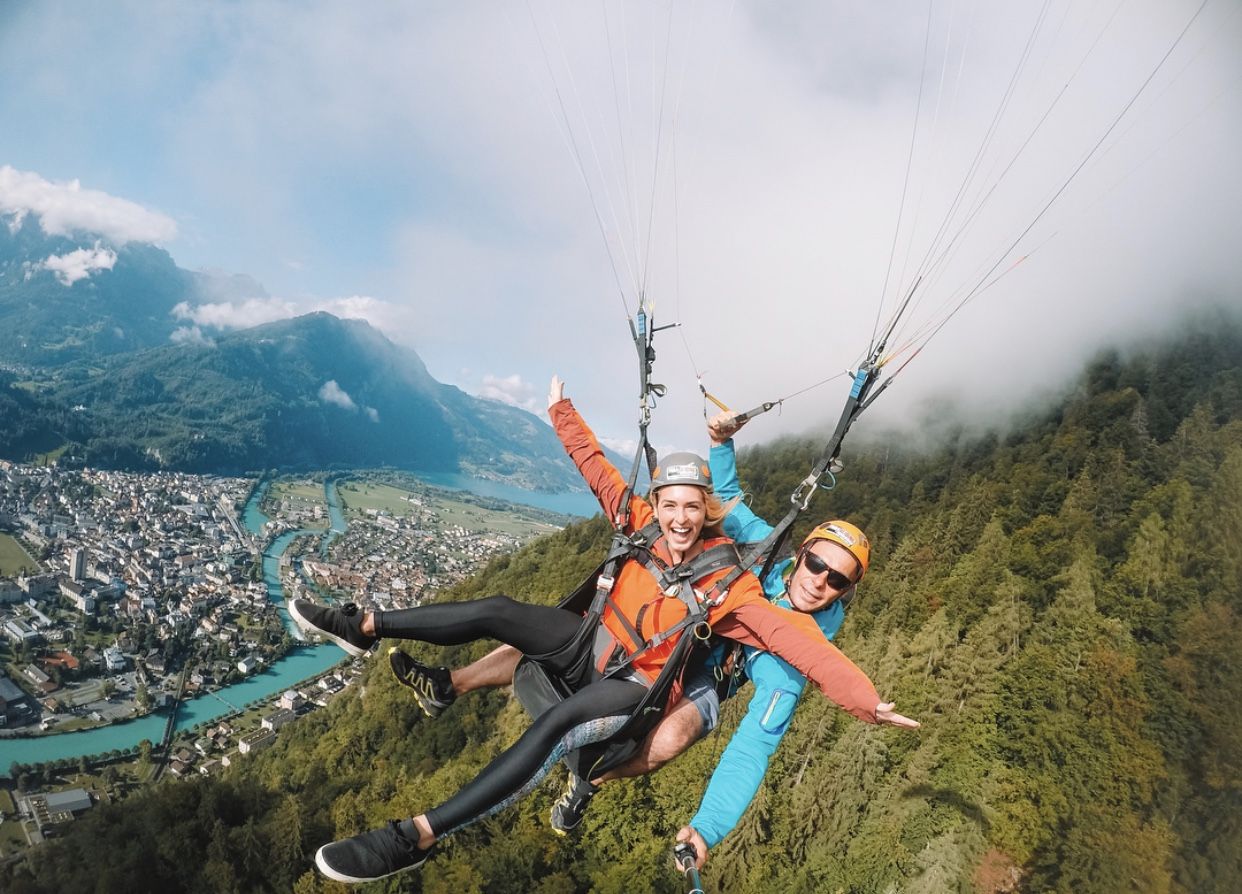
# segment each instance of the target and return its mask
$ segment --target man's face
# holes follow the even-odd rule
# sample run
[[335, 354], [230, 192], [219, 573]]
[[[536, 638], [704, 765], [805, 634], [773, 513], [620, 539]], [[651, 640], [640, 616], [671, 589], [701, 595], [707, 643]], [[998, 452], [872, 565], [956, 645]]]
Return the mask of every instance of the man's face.
[[[857, 578], [861, 566], [848, 550], [836, 543], [826, 540], [816, 540], [799, 561], [789, 580], [787, 595], [794, 609], [802, 612], [813, 613], [827, 607], [847, 590]], [[848, 584], [836, 577], [834, 571], [848, 579]], [[835, 587], [830, 579], [835, 579]]]

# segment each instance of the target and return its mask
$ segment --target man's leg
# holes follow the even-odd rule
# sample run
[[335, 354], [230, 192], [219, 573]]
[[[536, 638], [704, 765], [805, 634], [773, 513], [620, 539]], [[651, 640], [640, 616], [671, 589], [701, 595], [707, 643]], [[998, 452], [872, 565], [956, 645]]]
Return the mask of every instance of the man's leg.
[[592, 780], [579, 779], [571, 770], [564, 791], [551, 810], [550, 822], [554, 831], [565, 835], [580, 825], [592, 799], [603, 783], [615, 779], [632, 777], [655, 771], [689, 748], [692, 744], [716, 727], [719, 719], [719, 700], [710, 674], [699, 672], [688, 679], [685, 694], [665, 715], [643, 742], [638, 752], [626, 762]]
[[459, 669], [424, 664], [394, 646], [389, 653], [390, 666], [398, 682], [411, 690], [423, 711], [430, 717], [436, 718], [461, 695], [479, 689], [510, 685], [516, 667], [522, 656], [520, 650], [504, 644], [471, 664]]
[[609, 781], [622, 778], [630, 778], [654, 772], [685, 751], [705, 734], [703, 716], [694, 702], [683, 696], [645, 739], [639, 751], [629, 760], [592, 781], [597, 786]]
[[450, 670], [452, 686], [455, 694], [459, 696], [478, 689], [504, 686], [512, 683], [514, 673], [522, 655], [514, 646], [503, 645], [463, 668]]

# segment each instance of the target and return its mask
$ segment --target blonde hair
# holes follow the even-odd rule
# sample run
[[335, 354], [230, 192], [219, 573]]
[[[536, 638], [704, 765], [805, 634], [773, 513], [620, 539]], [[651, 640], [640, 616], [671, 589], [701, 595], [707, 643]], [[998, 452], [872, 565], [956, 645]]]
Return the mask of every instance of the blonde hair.
[[[741, 499], [740, 495], [733, 498], [726, 502], [721, 500], [718, 495], [710, 491], [705, 491], [705, 515], [703, 528], [700, 532], [699, 539], [717, 538], [726, 536], [723, 529], [723, 521]], [[658, 489], [648, 492], [647, 500], [654, 511], [656, 509]]]

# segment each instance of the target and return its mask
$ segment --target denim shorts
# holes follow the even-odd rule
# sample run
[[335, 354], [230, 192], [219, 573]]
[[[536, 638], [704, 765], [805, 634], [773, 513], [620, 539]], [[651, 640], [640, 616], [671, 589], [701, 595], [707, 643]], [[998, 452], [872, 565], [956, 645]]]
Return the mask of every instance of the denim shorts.
[[720, 717], [720, 704], [714, 676], [711, 669], [700, 664], [697, 668], [689, 669], [685, 680], [684, 697], [692, 702], [699, 712], [702, 722], [702, 736], [706, 736], [718, 725]]

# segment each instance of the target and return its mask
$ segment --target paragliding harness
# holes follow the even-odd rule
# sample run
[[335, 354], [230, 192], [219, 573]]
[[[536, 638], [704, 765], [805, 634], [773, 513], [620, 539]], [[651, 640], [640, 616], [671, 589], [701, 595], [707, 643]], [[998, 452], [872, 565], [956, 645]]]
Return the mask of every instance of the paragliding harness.
[[[685, 563], [669, 567], [652, 549], [663, 533], [655, 521], [628, 535], [630, 501], [643, 458], [653, 478], [656, 457], [646, 438], [652, 399], [663, 395], [665, 388], [648, 380], [655, 355], [650, 341], [656, 328], [648, 329], [645, 312], [639, 309], [637, 328], [630, 326], [639, 357], [641, 391], [639, 444], [621, 501], [610, 549], [604, 560], [558, 607], [584, 615], [575, 637], [554, 653], [523, 657], [514, 674], [514, 694], [534, 718], [565, 699], [595, 674], [616, 678], [636, 677], [631, 667], [638, 658], [659, 647], [674, 643], [663, 667], [621, 729], [608, 742], [571, 753], [567, 760], [578, 778], [589, 779], [625, 762], [665, 713], [672, 690], [681, 681], [692, 654], [710, 640], [709, 611], [726, 597], [728, 587], [721, 580], [704, 593], [695, 585], [725, 568], [729, 586], [742, 573], [737, 550], [731, 542], [716, 543]], [[654, 601], [642, 607], [633, 619], [627, 618], [612, 598], [612, 591], [624, 562], [636, 560], [655, 578], [664, 597], [678, 598], [688, 611], [678, 622], [645, 638], [640, 632], [645, 614]], [[630, 643], [618, 642], [603, 624], [604, 612], [610, 607]]]
[[[559, 607], [584, 614], [576, 636], [555, 653], [525, 657], [514, 674], [515, 693], [529, 713], [536, 717], [573, 693], [572, 681], [585, 682], [597, 673], [605, 677], [632, 677], [634, 661], [665, 644], [674, 643], [663, 667], [621, 729], [612, 738], [606, 747], [586, 748], [572, 754], [568, 761], [579, 778], [590, 779], [626, 761], [663, 715], [674, 687], [681, 681], [692, 655], [708, 643], [712, 633], [707, 614], [725, 597], [728, 589], [717, 584], [704, 593], [696, 584], [725, 569], [736, 569], [740, 560], [730, 541], [710, 546], [693, 559], [670, 568], [650, 549], [662, 534], [654, 521], [632, 535], [616, 534], [608, 558], [561, 603]], [[688, 612], [679, 621], [646, 637], [640, 632], [646, 612], [656, 600], [641, 607], [633, 619], [627, 618], [611, 596], [620, 567], [629, 560], [640, 562], [658, 581], [664, 598], [679, 598]], [[604, 612], [610, 607], [629, 642], [618, 641], [603, 624]], [[559, 673], [549, 672], [548, 664], [566, 668]]]

